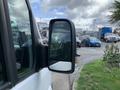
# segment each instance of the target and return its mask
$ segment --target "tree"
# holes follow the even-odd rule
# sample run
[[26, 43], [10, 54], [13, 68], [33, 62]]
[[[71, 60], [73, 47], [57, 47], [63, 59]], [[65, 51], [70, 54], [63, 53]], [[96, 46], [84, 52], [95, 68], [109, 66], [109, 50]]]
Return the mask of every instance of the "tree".
[[118, 23], [120, 26], [120, 1], [118, 1], [116, 0], [113, 4], [113, 9], [112, 14], [110, 18], [110, 21], [113, 23]]

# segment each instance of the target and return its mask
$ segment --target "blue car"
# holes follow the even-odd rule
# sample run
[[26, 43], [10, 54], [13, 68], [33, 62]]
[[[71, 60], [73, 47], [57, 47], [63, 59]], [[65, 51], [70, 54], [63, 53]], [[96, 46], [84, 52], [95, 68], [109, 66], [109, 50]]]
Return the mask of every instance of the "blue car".
[[90, 47], [101, 47], [101, 41], [98, 39], [94, 37], [89, 37], [87, 38], [83, 40], [82, 39], [81, 46]]

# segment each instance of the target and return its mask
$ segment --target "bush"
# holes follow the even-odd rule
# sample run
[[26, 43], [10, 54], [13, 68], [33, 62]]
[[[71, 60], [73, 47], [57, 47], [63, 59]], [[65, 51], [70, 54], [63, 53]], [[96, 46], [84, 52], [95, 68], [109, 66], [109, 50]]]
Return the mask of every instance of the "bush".
[[106, 45], [106, 47], [104, 53], [105, 53], [103, 59], [103, 61], [105, 61], [108, 67], [119, 67], [120, 65], [119, 66], [120, 62], [120, 54], [119, 49], [117, 45], [112, 44], [110, 45]]

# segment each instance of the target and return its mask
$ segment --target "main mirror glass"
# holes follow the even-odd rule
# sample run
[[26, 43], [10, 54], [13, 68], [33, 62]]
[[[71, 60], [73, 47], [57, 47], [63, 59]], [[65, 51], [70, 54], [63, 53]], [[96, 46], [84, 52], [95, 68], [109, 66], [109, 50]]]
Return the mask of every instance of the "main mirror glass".
[[72, 56], [71, 53], [72, 48], [71, 50], [72, 45], [71, 38], [71, 29], [70, 24], [66, 21], [55, 21], [52, 25], [52, 30], [51, 37], [49, 45], [50, 45], [49, 49], [49, 53], [48, 58], [49, 56], [49, 68], [53, 70], [62, 71], [70, 71], [72, 68], [71, 57]]

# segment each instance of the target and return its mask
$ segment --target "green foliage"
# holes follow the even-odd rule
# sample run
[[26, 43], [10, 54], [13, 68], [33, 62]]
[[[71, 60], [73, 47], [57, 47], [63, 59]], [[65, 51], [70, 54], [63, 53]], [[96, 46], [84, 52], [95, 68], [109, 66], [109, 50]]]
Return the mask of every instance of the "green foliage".
[[120, 54], [119, 49], [117, 45], [111, 44], [113, 45], [107, 45], [105, 50], [104, 53], [105, 53], [103, 59], [103, 61], [105, 61], [107, 66], [111, 68], [112, 67], [119, 67], [120, 59]]
[[76, 90], [120, 90], [120, 69], [114, 68], [112, 68], [110, 69], [105, 66], [105, 62], [104, 62], [101, 60], [97, 60], [97, 61], [87, 64], [86, 64], [80, 73], [80, 77], [77, 82]]
[[110, 20], [112, 23], [116, 23], [120, 21], [120, 1], [116, 0], [113, 4], [113, 9], [112, 13], [113, 13], [111, 16]]

